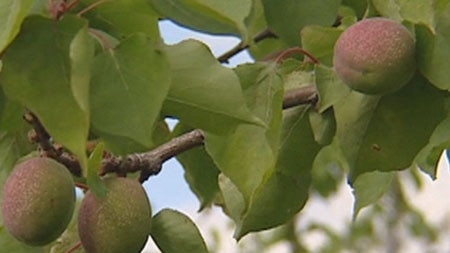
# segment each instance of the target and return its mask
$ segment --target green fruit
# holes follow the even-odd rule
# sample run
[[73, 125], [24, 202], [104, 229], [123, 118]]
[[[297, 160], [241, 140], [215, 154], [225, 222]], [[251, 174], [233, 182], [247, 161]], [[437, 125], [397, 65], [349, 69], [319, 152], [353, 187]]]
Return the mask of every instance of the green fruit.
[[4, 186], [3, 193], [2, 212], [3, 222], [8, 231], [17, 239], [29, 245], [35, 246], [40, 245], [45, 245], [58, 238], [66, 228], [71, 219], [73, 213], [75, 202], [75, 196], [74, 183], [71, 175], [63, 165], [49, 158], [32, 158], [17, 165], [6, 181]]
[[351, 89], [368, 94], [384, 94], [396, 91], [405, 85], [412, 77], [416, 69], [415, 58], [415, 42], [413, 37], [409, 31], [398, 22], [384, 18], [371, 18], [359, 22], [351, 26], [343, 32], [336, 43], [334, 51], [334, 66], [337, 74]]
[[145, 245], [149, 235], [151, 227], [151, 208], [148, 197], [140, 183], [135, 180], [124, 178], [117, 178], [114, 177], [103, 179], [107, 190], [106, 196], [102, 198], [96, 197], [92, 192], [88, 191], [82, 202], [79, 212], [78, 223], [79, 236], [83, 246], [87, 253], [137, 253], [141, 251]]

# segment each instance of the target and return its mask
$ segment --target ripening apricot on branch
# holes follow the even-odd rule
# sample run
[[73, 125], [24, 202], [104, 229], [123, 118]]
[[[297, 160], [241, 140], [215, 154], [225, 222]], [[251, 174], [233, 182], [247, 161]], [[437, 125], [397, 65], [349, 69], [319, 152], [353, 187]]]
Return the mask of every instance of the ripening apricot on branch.
[[334, 67], [337, 74], [351, 89], [367, 94], [376, 95], [380, 95], [397, 91], [410, 81], [416, 69], [415, 56], [415, 41], [412, 35], [403, 25], [396, 21], [385, 18], [371, 18], [360, 21], [351, 26], [342, 33], [335, 45], [334, 52]]

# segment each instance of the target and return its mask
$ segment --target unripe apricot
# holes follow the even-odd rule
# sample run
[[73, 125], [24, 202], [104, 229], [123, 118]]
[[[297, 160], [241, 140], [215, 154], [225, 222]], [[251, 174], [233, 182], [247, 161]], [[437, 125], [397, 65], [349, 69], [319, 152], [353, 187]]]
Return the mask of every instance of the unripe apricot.
[[67, 169], [61, 164], [49, 158], [32, 158], [17, 165], [5, 183], [3, 191], [2, 214], [3, 222], [8, 231], [16, 238], [26, 244], [34, 246], [47, 244], [59, 237], [66, 228], [70, 221], [73, 213], [75, 202], [75, 193], [73, 180]]
[[335, 45], [334, 54], [334, 66], [337, 74], [351, 89], [368, 94], [384, 94], [396, 91], [405, 85], [412, 77], [416, 69], [415, 58], [415, 42], [413, 36], [406, 28], [396, 21], [385, 18], [369, 18], [361, 21], [351, 26], [342, 33]]
[[111, 177], [103, 179], [107, 190], [106, 196], [101, 198], [97, 197], [90, 191], [87, 192], [83, 200], [79, 211], [78, 224], [78, 228], [80, 239], [84, 248], [87, 253], [137, 253], [141, 251], [145, 245], [149, 235], [151, 227], [151, 208], [148, 197], [140, 183], [133, 179]]

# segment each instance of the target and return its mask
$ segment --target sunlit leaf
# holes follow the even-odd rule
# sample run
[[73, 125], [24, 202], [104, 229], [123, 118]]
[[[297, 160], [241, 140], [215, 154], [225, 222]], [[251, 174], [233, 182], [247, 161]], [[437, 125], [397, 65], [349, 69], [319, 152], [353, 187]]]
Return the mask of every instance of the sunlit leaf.
[[320, 146], [315, 142], [307, 114], [308, 107], [299, 107], [285, 113], [283, 128], [281, 135], [279, 155], [275, 166], [276, 170], [268, 179], [266, 182], [259, 187], [250, 205], [243, 218], [239, 223], [235, 235], [238, 239], [250, 232], [271, 228], [287, 222], [293, 218], [295, 214], [303, 208], [309, 195], [309, 189], [311, 181], [311, 170], [313, 161], [315, 156], [319, 150]]
[[313, 25], [304, 27], [301, 31], [301, 41], [302, 47], [311, 54], [323, 64], [328, 66], [332, 66], [332, 62], [334, 50], [334, 45], [337, 40], [342, 32], [342, 30], [334, 28]]
[[104, 183], [99, 176], [99, 173], [102, 163], [104, 148], [104, 143], [99, 143], [91, 154], [88, 160], [87, 184], [90, 190], [97, 197], [101, 198], [106, 196], [107, 189]]
[[[144, 33], [156, 41], [159, 36], [158, 21], [158, 17], [150, 5], [147, 0], [116, 0], [112, 1], [105, 1], [91, 9], [83, 15], [90, 19], [90, 26], [108, 32], [109, 34], [118, 38], [122, 38], [137, 33]], [[98, 0], [84, 0], [82, 2], [85, 8], [100, 1]]]
[[33, 4], [34, 0], [4, 0], [0, 2], [0, 52], [2, 52], [15, 37], [19, 32], [22, 23], [24, 19], [28, 13]]
[[196, 252], [197, 253], [207, 253], [208, 250], [199, 230], [189, 217], [177, 211], [169, 209], [163, 209], [152, 218], [152, 229], [151, 236], [162, 253]]
[[158, 119], [162, 104], [168, 92], [170, 83], [169, 68], [164, 52], [148, 38], [140, 33], [126, 39], [115, 49], [106, 50], [95, 58], [91, 88], [91, 105], [92, 123], [96, 131], [109, 142], [115, 142], [114, 137], [127, 138], [147, 148], [153, 146], [152, 134], [154, 125]]
[[[203, 0], [151, 0], [152, 3], [157, 10], [165, 17], [173, 20], [183, 25], [198, 30], [218, 34], [230, 34], [239, 35], [245, 39], [247, 36], [247, 31], [244, 22], [251, 10], [252, 4], [252, 0], [229, 0], [225, 1]], [[235, 7], [239, 5], [239, 9]]]
[[401, 21], [406, 20], [418, 24], [424, 24], [433, 29], [434, 31], [434, 18], [436, 8], [434, 1], [412, 0], [405, 1], [403, 0], [373, 0], [372, 3], [378, 12], [382, 15], [394, 19]]
[[241, 79], [241, 83], [247, 100], [247, 104], [254, 114], [258, 116], [269, 127], [267, 128], [251, 124], [240, 124], [232, 131], [225, 135], [221, 134], [215, 134], [208, 132], [205, 141], [206, 149], [211, 156], [218, 167], [236, 186], [242, 192], [247, 204], [256, 189], [260, 185], [267, 174], [272, 172], [274, 167], [278, 145], [279, 134], [281, 123], [281, 107], [283, 92], [281, 85], [281, 80], [274, 70], [272, 66], [264, 64], [257, 64], [255, 65], [243, 65], [237, 68], [236, 72]]
[[334, 105], [336, 102], [340, 101], [343, 97], [347, 96], [350, 91], [349, 87], [343, 83], [332, 68], [326, 67], [318, 64], [315, 68], [315, 77], [317, 90], [319, 94], [319, 101], [318, 108], [319, 112], [322, 112]]
[[300, 46], [300, 32], [302, 28], [308, 25], [318, 25], [329, 26], [333, 24], [336, 18], [338, 9], [340, 5], [340, 0], [305, 0], [301, 1], [295, 0], [285, 0], [281, 5], [279, 0], [262, 0], [267, 21], [269, 27], [288, 44], [292, 46]]
[[[442, 17], [435, 33], [434, 33], [422, 25], [416, 25], [417, 51], [417, 56], [419, 69], [432, 84], [441, 89], [450, 90], [450, 74], [447, 70], [448, 62], [447, 60], [450, 56], [450, 17], [446, 16], [447, 17]], [[445, 15], [448, 15], [450, 9], [450, 5], [447, 12]]]
[[167, 47], [166, 50], [170, 61], [172, 73], [171, 72], [172, 82], [170, 91], [164, 106], [164, 113], [178, 118], [182, 121], [193, 127], [200, 128], [210, 132], [221, 133], [229, 131], [239, 124], [244, 123], [248, 123], [260, 125], [264, 125], [263, 121], [252, 115], [246, 105], [238, 78], [232, 70], [222, 66], [212, 55], [208, 48], [202, 43], [192, 40], [188, 40], [176, 45]]
[[[74, 17], [68, 16], [58, 22], [33, 15], [25, 20], [20, 34], [4, 55], [1, 82], [7, 96], [18, 101], [30, 110], [35, 113], [55, 141], [63, 145], [76, 154], [83, 168], [86, 167], [85, 145], [88, 133], [89, 123], [89, 113], [86, 109], [85, 98], [81, 97], [88, 86], [90, 73], [80, 65], [84, 64], [89, 65], [92, 56], [87, 52], [92, 52], [93, 42], [87, 39], [87, 21]], [[86, 75], [82, 79], [80, 75]]]

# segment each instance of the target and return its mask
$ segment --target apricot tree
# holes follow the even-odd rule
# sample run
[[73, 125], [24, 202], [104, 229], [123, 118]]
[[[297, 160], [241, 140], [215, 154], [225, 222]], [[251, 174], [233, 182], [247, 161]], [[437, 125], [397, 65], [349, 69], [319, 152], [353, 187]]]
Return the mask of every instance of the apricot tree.
[[[129, 216], [139, 227], [136, 237], [119, 228], [127, 215], [118, 215], [127, 199], [128, 187], [112, 187], [108, 178], [127, 177], [141, 183], [160, 172], [164, 162], [174, 157], [183, 165], [188, 184], [201, 203], [200, 211], [217, 204], [236, 224], [235, 238], [239, 239], [250, 233], [270, 229], [287, 223], [302, 210], [312, 191], [325, 195], [336, 190], [336, 183], [345, 174], [355, 194], [354, 217], [363, 208], [373, 203], [388, 190], [398, 170], [418, 168], [435, 179], [438, 160], [450, 144], [450, 122], [448, 106], [450, 42], [450, 1], [324, 0], [228, 0], [224, 1], [202, 0], [3, 0], [0, 6], [0, 49], [1, 53], [0, 90], [0, 179], [5, 205], [11, 205], [7, 194], [14, 185], [3, 186], [16, 164], [39, 156], [55, 160], [71, 173], [76, 186], [84, 191], [94, 207], [88, 211], [99, 215], [101, 203], [109, 207], [105, 217], [82, 217], [81, 244], [73, 222], [60, 238], [44, 247], [28, 247], [9, 235], [7, 220], [1, 220], [0, 245], [9, 252], [80, 252], [84, 244], [87, 252], [95, 252], [101, 233], [91, 237], [88, 232], [96, 231], [95, 220], [103, 219], [112, 227], [111, 217], [117, 216], [117, 227], [109, 229], [118, 235], [106, 235], [119, 241], [136, 242], [135, 252], [142, 248], [142, 233], [148, 233], [162, 252], [207, 252], [207, 247], [194, 223], [179, 211], [165, 209], [150, 217], [151, 210], [146, 202], [135, 209], [143, 212], [136, 216]], [[207, 45], [195, 40], [187, 40], [175, 45], [165, 45], [157, 24], [163, 19], [168, 19], [186, 28], [210, 34], [235, 36], [242, 41], [220, 57], [213, 56]], [[376, 63], [375, 78], [370, 79], [371, 88], [397, 82], [396, 88], [385, 92], [360, 93], [343, 73], [335, 74], [342, 59], [355, 52], [371, 54]], [[358, 48], [346, 39], [345, 50], [335, 45], [342, 33], [356, 23], [380, 18], [401, 27], [382, 39], [389, 43], [367, 43], [367, 48]], [[247, 50], [256, 61], [231, 68], [223, 65], [242, 50]], [[383, 61], [385, 56], [396, 57], [405, 36], [408, 40], [406, 54], [394, 61]], [[177, 118], [177, 126], [172, 131], [167, 125], [166, 118]], [[350, 64], [364, 66], [365, 55], [360, 55], [362, 60]], [[28, 178], [33, 169], [18, 175]], [[381, 34], [390, 27], [377, 27]], [[145, 196], [139, 196], [143, 203], [148, 201]], [[5, 212], [2, 219], [12, 219]], [[383, 47], [391, 43], [395, 48]]]

